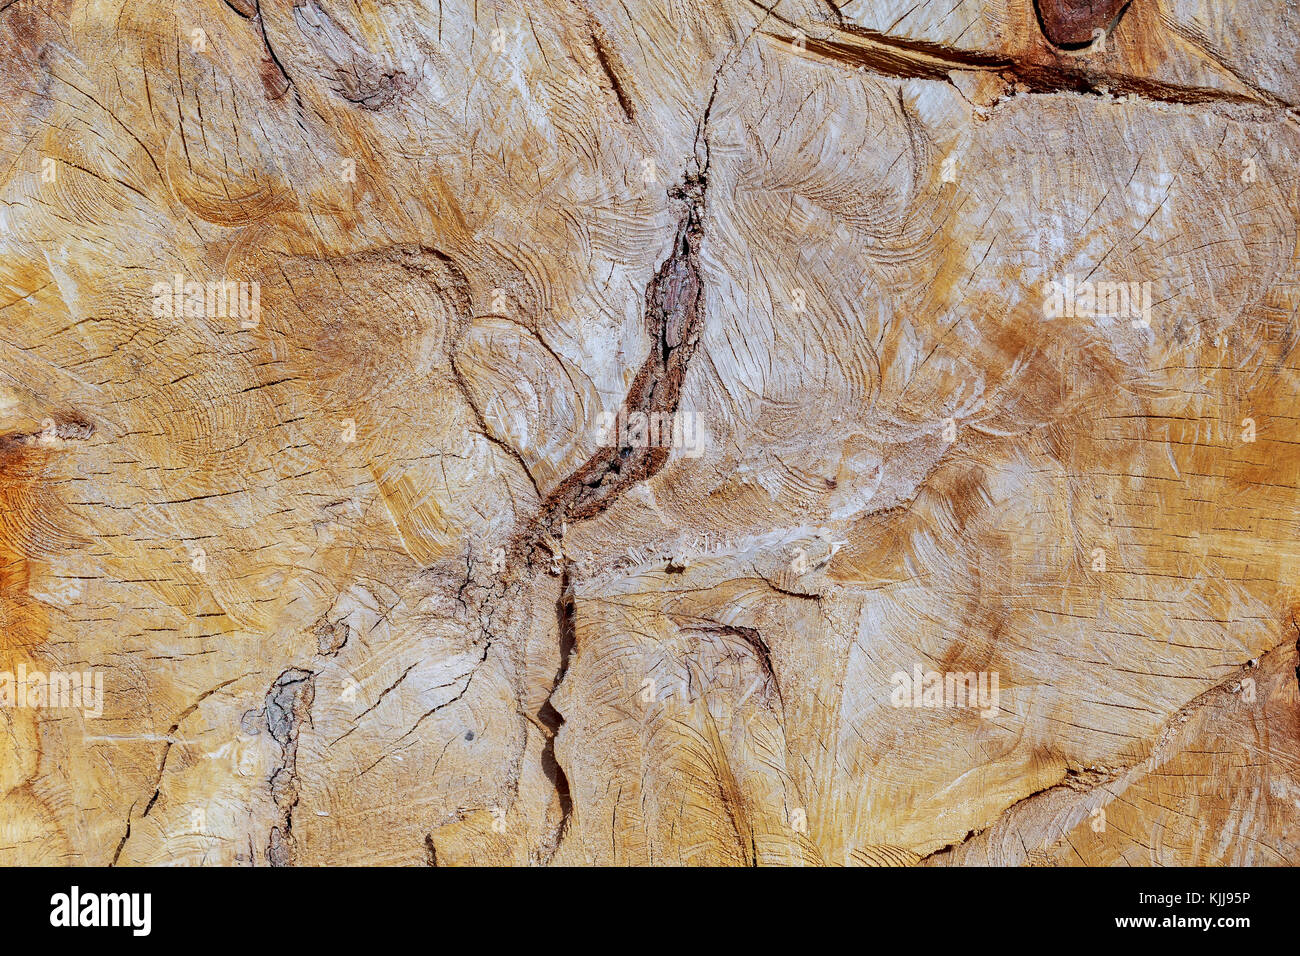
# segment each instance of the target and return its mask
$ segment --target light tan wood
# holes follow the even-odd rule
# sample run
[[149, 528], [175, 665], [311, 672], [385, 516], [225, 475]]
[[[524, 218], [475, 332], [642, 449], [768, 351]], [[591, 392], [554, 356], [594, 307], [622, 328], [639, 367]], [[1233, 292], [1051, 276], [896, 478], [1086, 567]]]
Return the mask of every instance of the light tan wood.
[[[1283, 864], [1297, 861], [1298, 579], [1300, 213], [1295, 9], [1135, 0], [1092, 48], [1058, 49], [1043, 34], [1032, 1], [963, 0], [955, 9], [815, 0], [643, 3], [15, 0], [0, 9], [0, 670], [100, 674], [103, 707], [4, 706], [0, 751], [0, 862], [55, 864]], [[899, 684], [917, 674], [970, 675], [984, 707], [930, 706]]]

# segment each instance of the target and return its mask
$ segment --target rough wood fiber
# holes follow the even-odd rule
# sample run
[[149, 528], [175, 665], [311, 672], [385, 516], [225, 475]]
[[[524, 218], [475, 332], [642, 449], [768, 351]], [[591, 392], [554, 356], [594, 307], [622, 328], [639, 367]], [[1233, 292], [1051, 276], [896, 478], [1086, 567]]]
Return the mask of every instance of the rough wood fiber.
[[[1298, 215], [1297, 8], [1289, 2], [1226, 6], [1189, 0], [961, 0], [955, 7], [890, 0], [461, 3], [456, 0], [13, 0], [0, 6], [0, 670], [100, 675], [103, 710], [5, 697], [0, 755], [0, 862], [64, 864], [1285, 864], [1300, 856]], [[233, 309], [187, 283], [236, 283]]]

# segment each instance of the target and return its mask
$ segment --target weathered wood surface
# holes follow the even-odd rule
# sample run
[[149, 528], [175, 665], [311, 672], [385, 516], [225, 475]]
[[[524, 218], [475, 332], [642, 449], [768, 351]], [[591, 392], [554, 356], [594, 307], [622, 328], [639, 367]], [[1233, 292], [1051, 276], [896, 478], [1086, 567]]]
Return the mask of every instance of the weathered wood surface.
[[[965, 0], [954, 5], [814, 0], [643, 3], [15, 0], [0, 8], [0, 641], [3, 670], [101, 674], [103, 709], [6, 705], [0, 745], [0, 862], [58, 864], [917, 864], [1284, 864], [1300, 857], [1298, 228], [1297, 8], [1181, 1]], [[985, 708], [908, 706], [895, 674], [982, 674]], [[257, 306], [235, 315], [168, 293], [183, 283], [248, 282]], [[1136, 295], [1117, 315], [1053, 307], [1087, 281]], [[677, 417], [681, 440], [644, 447], [625, 431], [638, 412]]]

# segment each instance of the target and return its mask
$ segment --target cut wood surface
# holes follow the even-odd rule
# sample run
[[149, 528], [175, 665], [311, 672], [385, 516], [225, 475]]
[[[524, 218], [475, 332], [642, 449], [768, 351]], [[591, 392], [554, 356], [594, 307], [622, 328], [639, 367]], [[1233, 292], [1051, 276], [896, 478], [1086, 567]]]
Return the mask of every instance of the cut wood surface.
[[1300, 859], [1300, 11], [1284, 0], [1237, 6], [1194, 0], [850, 0], [505, 3], [482, 0], [9, 0], [0, 11], [0, 864], [1285, 865]]

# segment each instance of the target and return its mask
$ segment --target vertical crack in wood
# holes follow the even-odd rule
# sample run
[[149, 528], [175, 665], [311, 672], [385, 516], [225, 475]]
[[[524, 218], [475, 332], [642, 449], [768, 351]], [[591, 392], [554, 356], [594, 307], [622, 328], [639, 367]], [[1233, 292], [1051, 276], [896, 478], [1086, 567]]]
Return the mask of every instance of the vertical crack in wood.
[[292, 864], [294, 847], [292, 830], [293, 812], [299, 800], [296, 762], [300, 729], [304, 720], [310, 722], [310, 712], [315, 696], [315, 673], [292, 667], [280, 675], [268, 691], [265, 706], [265, 716], [268, 729], [281, 749], [281, 764], [272, 774], [269, 783], [273, 799], [282, 816], [281, 824], [272, 828], [266, 851], [268, 861], [273, 867]]
[[561, 538], [564, 523], [592, 518], [609, 508], [628, 488], [655, 475], [669, 459], [669, 449], [635, 444], [622, 439], [632, 414], [668, 416], [677, 414], [686, 372], [698, 345], [703, 321], [702, 284], [699, 260], [708, 165], [702, 171], [686, 175], [682, 184], [669, 193], [684, 205], [671, 250], [646, 288], [645, 323], [651, 342], [650, 353], [634, 378], [613, 423], [612, 433], [617, 440], [605, 446], [554, 488], [544, 501], [534, 529], [524, 543], [524, 551], [531, 566], [545, 537]]
[[572, 796], [568, 776], [555, 754], [556, 737], [565, 718], [552, 703], [552, 699], [566, 676], [571, 656], [576, 643], [575, 606], [570, 570], [567, 562], [561, 575], [561, 589], [557, 604], [560, 651], [560, 661], [551, 691], [537, 716], [549, 734], [542, 755], [543, 770], [554, 786], [560, 807], [561, 818], [550, 840], [547, 861], [554, 856], [567, 829], [572, 809]]
[[[620, 439], [631, 415], [676, 415], [686, 374], [699, 342], [703, 320], [701, 269], [699, 260], [708, 172], [707, 153], [703, 168], [688, 174], [668, 195], [684, 206], [670, 252], [647, 285], [644, 321], [651, 341], [650, 353], [633, 380], [613, 424], [614, 443], [602, 448], [546, 496], [538, 516], [517, 546], [523, 551], [528, 571], [534, 573], [540, 559], [554, 562], [558, 558], [551, 542], [563, 539], [565, 523], [590, 518], [606, 510], [630, 487], [655, 475], [669, 459], [669, 448], [643, 446]], [[549, 843], [548, 859], [553, 856], [563, 837], [573, 808], [569, 779], [555, 756], [555, 738], [564, 719], [551, 701], [564, 679], [576, 640], [574, 595], [569, 563], [559, 551], [561, 591], [557, 604], [561, 661], [552, 688], [538, 716], [547, 733], [542, 767], [555, 786], [561, 808], [561, 820]], [[716, 81], [700, 128], [706, 126], [716, 91]]]

